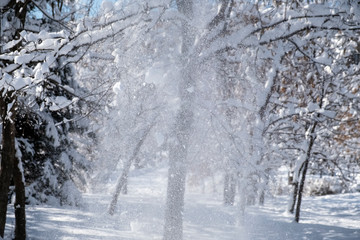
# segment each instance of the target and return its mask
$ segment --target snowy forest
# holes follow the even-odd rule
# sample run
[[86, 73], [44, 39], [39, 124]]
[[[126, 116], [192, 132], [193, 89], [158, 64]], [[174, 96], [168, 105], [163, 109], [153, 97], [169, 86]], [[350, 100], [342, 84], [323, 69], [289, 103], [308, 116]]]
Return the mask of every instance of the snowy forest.
[[305, 239], [360, 239], [360, 52], [360, 0], [131, 0], [0, 0], [0, 84], [1, 160], [0, 175], [0, 239], [129, 239], [196, 240]]

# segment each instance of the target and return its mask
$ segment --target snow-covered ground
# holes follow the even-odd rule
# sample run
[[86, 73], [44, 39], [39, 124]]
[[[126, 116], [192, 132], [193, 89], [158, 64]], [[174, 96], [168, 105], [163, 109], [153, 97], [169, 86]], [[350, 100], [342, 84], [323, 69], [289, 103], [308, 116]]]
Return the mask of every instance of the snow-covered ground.
[[[189, 192], [186, 195], [186, 205], [184, 219], [184, 239], [209, 240], [254, 240], [267, 239], [271, 240], [316, 239], [354, 239], [360, 240], [360, 193], [317, 197], [308, 197], [304, 199], [300, 224], [292, 223], [293, 217], [286, 212], [287, 204], [287, 197], [278, 197], [268, 200], [263, 208], [255, 206], [247, 208], [243, 216], [237, 207], [226, 207], [221, 204], [221, 196]], [[156, 171], [139, 172], [136, 177], [130, 179], [128, 195], [121, 195], [118, 204], [115, 214], [111, 216], [107, 214], [108, 205], [111, 199], [110, 194], [113, 187], [107, 186], [97, 187], [104, 190], [84, 195], [86, 205], [80, 209], [43, 206], [27, 207], [28, 240], [66, 240], [75, 239], [86, 240], [97, 239], [102, 240], [119, 239], [123, 240], [162, 239], [166, 184], [166, 169]], [[9, 213], [6, 233], [8, 237], [13, 228], [14, 219], [13, 215]]]

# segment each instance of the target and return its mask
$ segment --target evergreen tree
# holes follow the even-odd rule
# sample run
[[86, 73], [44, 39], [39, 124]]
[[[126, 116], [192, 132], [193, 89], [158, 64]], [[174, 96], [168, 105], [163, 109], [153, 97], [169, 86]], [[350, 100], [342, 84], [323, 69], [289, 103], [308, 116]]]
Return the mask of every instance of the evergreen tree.
[[[1, 191], [0, 202], [0, 237], [4, 235], [5, 223], [8, 200], [9, 186], [12, 180], [15, 187], [16, 199], [14, 204], [16, 221], [15, 226], [15, 239], [26, 239], [25, 199], [32, 203], [47, 202], [56, 202], [66, 204], [77, 204], [79, 200], [79, 195], [74, 184], [79, 178], [88, 167], [84, 158], [77, 150], [75, 143], [71, 136], [71, 132], [84, 133], [86, 129], [86, 121], [77, 121], [81, 114], [82, 99], [75, 97], [85, 94], [76, 83], [70, 63], [64, 61], [64, 57], [50, 54], [54, 43], [60, 43], [65, 36], [68, 29], [65, 22], [70, 20], [62, 16], [62, 10], [68, 15], [70, 5], [66, 5], [64, 1], [23, 1], [10, 0], [1, 3], [1, 49], [0, 64], [2, 69], [1, 77], [2, 141], [2, 148], [0, 182]], [[43, 17], [38, 17], [39, 12]]]

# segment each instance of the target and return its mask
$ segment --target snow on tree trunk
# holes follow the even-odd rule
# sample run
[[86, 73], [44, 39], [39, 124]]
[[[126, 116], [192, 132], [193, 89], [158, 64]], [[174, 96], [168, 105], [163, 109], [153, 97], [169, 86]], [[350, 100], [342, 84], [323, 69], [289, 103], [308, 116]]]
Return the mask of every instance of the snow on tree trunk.
[[183, 228], [182, 226], [183, 219], [184, 197], [185, 190], [186, 168], [186, 162], [193, 121], [193, 114], [192, 99], [194, 98], [194, 94], [186, 90], [191, 87], [192, 87], [191, 80], [188, 74], [183, 75], [182, 83], [180, 86], [181, 106], [179, 112], [178, 112], [174, 129], [175, 134], [174, 139], [170, 148], [168, 178], [167, 197], [165, 217], [164, 240], [181, 240]]
[[[181, 103], [176, 117], [174, 129], [174, 138], [170, 148], [168, 177], [167, 196], [165, 215], [164, 236], [163, 240], [183, 240], [183, 220], [184, 202], [186, 171], [186, 162], [190, 138], [193, 127], [194, 113], [192, 102], [194, 98], [194, 92], [195, 84], [190, 75], [189, 63], [186, 57], [193, 42], [193, 37], [188, 23], [184, 21], [182, 24], [182, 36], [183, 40], [181, 54], [182, 52], [182, 73], [179, 80], [179, 95]], [[192, 1], [180, 0], [176, 0], [179, 11], [185, 15], [189, 21], [192, 17]]]
[[168, 176], [167, 197], [165, 217], [164, 240], [179, 240], [183, 239], [183, 221], [184, 199], [185, 188], [186, 170], [186, 155], [187, 155], [185, 147], [179, 143], [171, 148], [171, 152], [169, 166]]

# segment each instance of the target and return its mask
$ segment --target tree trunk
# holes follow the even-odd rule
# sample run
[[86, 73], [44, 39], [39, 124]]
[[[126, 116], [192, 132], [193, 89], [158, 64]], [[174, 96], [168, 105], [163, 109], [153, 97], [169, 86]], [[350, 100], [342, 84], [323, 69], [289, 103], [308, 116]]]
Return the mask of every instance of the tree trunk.
[[[181, 78], [179, 82], [179, 95], [181, 102], [180, 108], [177, 114], [174, 129], [175, 141], [171, 143], [169, 161], [167, 196], [165, 213], [164, 236], [164, 240], [183, 240], [183, 221], [184, 202], [186, 171], [186, 162], [189, 143], [194, 118], [193, 113], [193, 109], [194, 91], [188, 91], [188, 89], [195, 89], [195, 82], [191, 79], [189, 62], [187, 58], [190, 47], [193, 45], [194, 37], [188, 22], [184, 21], [182, 24], [182, 67], [183, 69]], [[191, 0], [177, 0], [176, 2], [179, 11], [185, 15], [189, 19], [191, 19], [193, 13]]]
[[128, 161], [124, 167], [121, 175], [119, 179], [118, 180], [116, 188], [112, 201], [111, 201], [108, 213], [112, 216], [114, 214], [118, 199], [119, 195], [122, 190], [127, 192], [127, 186], [128, 174], [131, 166], [137, 157], [140, 150], [147, 136], [152, 128], [155, 124], [155, 120], [153, 121], [151, 125], [146, 128], [139, 137], [136, 147], [135, 147], [131, 157], [130, 157]]
[[178, 115], [175, 128], [176, 138], [175, 142], [170, 149], [169, 164], [168, 176], [167, 197], [165, 215], [164, 236], [164, 240], [183, 240], [183, 221], [184, 199], [185, 190], [186, 170], [186, 162], [190, 136], [192, 128], [193, 114], [191, 106], [187, 103], [182, 103], [181, 110]]
[[226, 173], [224, 179], [224, 205], [231, 206], [233, 206], [235, 202], [236, 184], [236, 179], [233, 173]]
[[121, 193], [125, 195], [129, 194], [128, 193], [128, 181], [126, 181], [122, 188], [122, 189]]
[[0, 108], [2, 120], [2, 144], [1, 159], [0, 182], [0, 237], [4, 238], [4, 234], [6, 222], [6, 218], [8, 199], [8, 195], [11, 176], [12, 177], [15, 158], [15, 127], [14, 116], [12, 116], [7, 112], [13, 109], [8, 109], [8, 104], [12, 102], [7, 96], [0, 98]]
[[259, 205], [263, 206], [265, 202], [265, 190], [261, 190], [261, 192], [259, 198]]
[[26, 238], [26, 223], [25, 202], [25, 191], [24, 176], [22, 170], [22, 166], [19, 158], [15, 157], [15, 162], [13, 174], [13, 178], [14, 180], [16, 197], [14, 205], [15, 211], [15, 239], [18, 240], [25, 240]]
[[170, 162], [169, 160], [168, 180], [167, 193], [167, 197], [165, 215], [164, 236], [164, 240], [183, 240], [183, 222], [184, 200], [185, 189], [186, 171], [186, 160], [187, 150], [183, 148], [180, 144], [173, 147]]
[[244, 181], [240, 182], [239, 182], [238, 186], [239, 200], [238, 207], [240, 211], [241, 216], [244, 216], [246, 203], [246, 197], [247, 199], [246, 192], [246, 186], [244, 185]]
[[131, 164], [131, 160], [129, 160], [129, 161], [125, 166], [119, 179], [118, 180], [116, 188], [112, 201], [111, 201], [108, 213], [111, 215], [113, 215], [114, 214], [118, 199], [119, 196], [122, 189], [124, 185], [126, 185], [127, 180], [128, 176], [128, 173], [130, 169]]
[[305, 179], [308, 166], [308, 164], [309, 160], [307, 159], [304, 163], [304, 167], [302, 171], [302, 174], [299, 189], [298, 193], [298, 197], [296, 206], [295, 221], [298, 222], [299, 222], [300, 216], [300, 212], [302, 197], [302, 195], [304, 187]]
[[296, 182], [294, 183], [293, 184], [293, 192], [291, 201], [291, 205], [289, 209], [290, 214], [291, 213], [295, 213], [294, 212], [295, 207], [298, 194], [298, 188], [299, 184], [300, 183]]
[[304, 187], [306, 175], [307, 174], [308, 164], [310, 160], [311, 153], [314, 142], [315, 142], [316, 136], [314, 136], [315, 129], [317, 125], [317, 122], [315, 122], [312, 127], [310, 132], [309, 137], [310, 138], [307, 151], [305, 160], [303, 164], [301, 178], [299, 187], [298, 196], [296, 207], [295, 218], [295, 222], [299, 222], [300, 216], [301, 203], [302, 199], [302, 195]]

